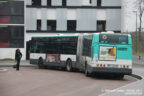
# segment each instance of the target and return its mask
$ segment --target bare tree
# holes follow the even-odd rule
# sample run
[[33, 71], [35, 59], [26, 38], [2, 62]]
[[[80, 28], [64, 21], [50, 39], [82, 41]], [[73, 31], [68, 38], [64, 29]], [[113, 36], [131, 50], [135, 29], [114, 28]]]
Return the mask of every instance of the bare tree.
[[136, 3], [136, 7], [138, 11], [139, 17], [139, 22], [140, 20], [139, 24], [140, 28], [139, 26], [139, 41], [141, 41], [141, 37], [142, 25], [143, 22], [142, 21], [144, 10], [144, 0], [136, 0], [135, 5]]

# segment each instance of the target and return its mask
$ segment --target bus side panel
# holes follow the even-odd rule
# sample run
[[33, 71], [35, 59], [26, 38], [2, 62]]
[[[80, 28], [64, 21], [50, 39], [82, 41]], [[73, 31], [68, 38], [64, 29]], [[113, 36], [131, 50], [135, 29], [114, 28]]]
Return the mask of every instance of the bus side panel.
[[72, 67], [75, 68], [76, 64], [76, 55], [65, 54], [61, 54], [60, 57], [61, 64], [64, 68], [66, 65], [66, 63], [69, 58], [72, 62]]
[[46, 58], [46, 54], [42, 53], [44, 54], [40, 53], [31, 53], [30, 56], [30, 64], [36, 64], [37, 66], [39, 58], [42, 57], [43, 60], [47, 59]]
[[92, 53], [91, 53], [93, 60], [95, 59], [99, 60], [98, 59], [99, 54], [98, 56], [99, 53], [99, 42], [98, 44], [99, 40], [99, 34], [93, 36], [92, 47]]

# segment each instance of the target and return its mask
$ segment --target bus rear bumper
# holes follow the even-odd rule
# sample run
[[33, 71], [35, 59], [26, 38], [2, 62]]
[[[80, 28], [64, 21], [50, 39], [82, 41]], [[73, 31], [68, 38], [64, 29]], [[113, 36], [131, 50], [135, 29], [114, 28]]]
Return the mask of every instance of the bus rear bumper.
[[122, 68], [103, 68], [95, 67], [97, 68], [90, 67], [89, 70], [90, 68], [90, 73], [106, 73], [110, 74], [108, 73], [113, 74], [121, 74], [128, 75], [132, 74], [132, 69], [128, 69], [124, 68], [126, 69]]

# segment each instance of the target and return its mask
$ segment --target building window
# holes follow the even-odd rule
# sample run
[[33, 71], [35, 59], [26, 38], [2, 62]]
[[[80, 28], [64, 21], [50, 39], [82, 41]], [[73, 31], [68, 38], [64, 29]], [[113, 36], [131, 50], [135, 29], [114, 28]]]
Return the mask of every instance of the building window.
[[101, 0], [97, 0], [97, 6], [100, 7], [101, 7]]
[[56, 20], [47, 20], [47, 30], [50, 31], [55, 31], [56, 29]]
[[37, 31], [40, 31], [41, 29], [41, 20], [37, 20]]
[[14, 1], [2, 0], [4, 1], [0, 1], [0, 23], [5, 24], [24, 24], [24, 2], [22, 1]]
[[76, 20], [68, 20], [67, 23], [67, 30], [70, 31], [76, 31]]
[[66, 6], [66, 0], [62, 0], [62, 6]]
[[105, 31], [106, 27], [106, 21], [97, 21], [97, 31]]
[[47, 6], [51, 6], [51, 0], [47, 0]]
[[[0, 0], [0, 48], [24, 48], [24, 26], [18, 25], [20, 24], [24, 24], [24, 1], [20, 0]], [[11, 25], [13, 26], [9, 26], [9, 24]]]
[[41, 6], [41, 0], [32, 0], [32, 5], [36, 5]]
[[0, 48], [23, 48], [24, 46], [24, 27], [22, 26], [0, 26]]
[[10, 15], [9, 17], [10, 13], [10, 8], [8, 6], [8, 1], [3, 2], [5, 1], [0, 1], [0, 23], [9, 23], [10, 21]]

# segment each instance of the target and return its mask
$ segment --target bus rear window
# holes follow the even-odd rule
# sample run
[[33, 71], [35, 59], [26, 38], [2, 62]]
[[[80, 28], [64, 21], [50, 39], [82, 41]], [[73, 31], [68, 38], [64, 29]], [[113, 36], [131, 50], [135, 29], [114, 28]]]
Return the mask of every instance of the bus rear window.
[[102, 43], [106, 43], [119, 44], [128, 44], [128, 35], [124, 35], [110, 34], [100, 34], [100, 37], [99, 42]]

